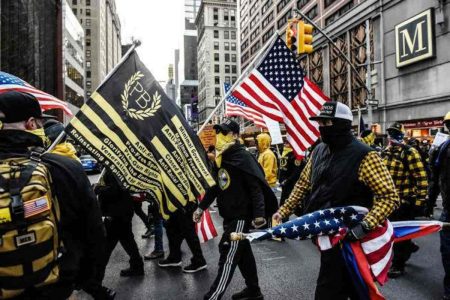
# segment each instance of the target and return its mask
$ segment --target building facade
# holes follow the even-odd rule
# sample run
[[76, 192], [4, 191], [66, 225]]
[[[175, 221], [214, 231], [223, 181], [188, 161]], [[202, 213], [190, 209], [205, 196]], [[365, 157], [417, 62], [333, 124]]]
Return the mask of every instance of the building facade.
[[79, 108], [84, 104], [85, 96], [85, 56], [84, 47], [85, 41], [83, 28], [69, 6], [67, 0], [63, 0], [63, 60], [64, 94], [64, 98], [66, 101]]
[[85, 34], [86, 82], [86, 95], [90, 96], [102, 82], [105, 77], [114, 67], [119, 62], [122, 55], [121, 50], [121, 25], [116, 10], [115, 0], [68, 0], [74, 13], [84, 28]]
[[237, 4], [235, 0], [206, 0], [202, 2], [196, 21], [198, 35], [198, 48], [197, 55], [199, 80], [198, 103], [199, 124], [203, 123], [221, 99], [223, 83], [227, 83], [231, 84], [236, 81], [240, 73], [239, 69], [238, 50], [237, 23], [236, 19], [237, 11]]
[[[350, 106], [355, 114], [361, 109], [365, 123], [370, 123], [378, 133], [385, 133], [386, 128], [395, 121], [400, 121], [405, 125], [408, 135], [425, 138], [433, 135], [442, 128], [442, 117], [450, 108], [450, 89], [446, 77], [450, 74], [449, 27], [450, 6], [448, 2], [436, 0], [425, 1], [403, 0], [322, 0], [272, 1], [260, 2], [242, 0], [241, 29], [242, 68], [246, 67], [264, 43], [276, 30], [284, 37], [287, 20], [293, 16], [293, 7], [298, 8], [324, 29], [333, 40], [333, 46], [318, 31], [314, 31], [314, 52], [300, 57], [299, 62], [304, 68], [308, 77], [320, 87], [331, 99], [343, 102]], [[350, 60], [357, 72], [356, 73], [336, 49], [341, 50]], [[369, 82], [372, 96], [372, 105], [368, 106], [368, 91]], [[258, 9], [253, 8], [256, 2]], [[366, 75], [371, 78], [368, 82]], [[366, 65], [370, 61], [370, 68]]]

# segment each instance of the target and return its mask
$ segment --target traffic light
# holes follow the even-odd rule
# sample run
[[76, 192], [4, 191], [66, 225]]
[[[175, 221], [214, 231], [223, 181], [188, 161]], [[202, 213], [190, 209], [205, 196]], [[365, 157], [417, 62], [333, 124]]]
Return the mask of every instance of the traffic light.
[[300, 54], [306, 53], [308, 54], [313, 52], [313, 48], [312, 44], [313, 38], [312, 32], [313, 34], [313, 26], [309, 24], [305, 24], [304, 21], [298, 21], [298, 25], [297, 35], [298, 33], [297, 42], [297, 53]]
[[286, 43], [288, 47], [291, 51], [296, 52], [297, 50], [297, 26], [298, 20], [296, 19], [292, 19], [288, 20], [288, 25], [286, 29]]

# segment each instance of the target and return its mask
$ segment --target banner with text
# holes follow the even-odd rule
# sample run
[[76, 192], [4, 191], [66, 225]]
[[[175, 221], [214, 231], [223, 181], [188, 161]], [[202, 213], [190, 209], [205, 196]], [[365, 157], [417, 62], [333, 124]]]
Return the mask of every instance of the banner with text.
[[118, 68], [106, 83], [96, 91], [67, 126], [66, 133], [115, 175], [122, 187], [133, 192], [147, 191], [159, 201], [162, 215], [167, 219], [170, 213], [186, 205], [188, 201], [193, 201], [207, 189], [215, 184], [206, 164], [206, 154], [199, 140], [185, 120], [180, 109], [166, 95], [151, 73], [140, 60], [135, 50]]

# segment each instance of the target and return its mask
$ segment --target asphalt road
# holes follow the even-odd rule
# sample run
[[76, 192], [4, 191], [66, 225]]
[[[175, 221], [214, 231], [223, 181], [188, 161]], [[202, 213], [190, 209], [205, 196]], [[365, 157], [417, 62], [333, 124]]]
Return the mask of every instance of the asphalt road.
[[[113, 254], [107, 270], [104, 285], [117, 290], [117, 299], [152, 299], [159, 300], [186, 299], [202, 299], [216, 275], [218, 256], [217, 246], [219, 237], [201, 246], [208, 264], [208, 269], [194, 274], [184, 274], [180, 268], [170, 269], [162, 269], [158, 267], [156, 261], [145, 261], [145, 268], [146, 276], [141, 278], [121, 278], [118, 272], [128, 266], [128, 258], [122, 247], [118, 245]], [[285, 299], [313, 299], [316, 279], [318, 274], [319, 264], [319, 253], [316, 247], [309, 241], [297, 241], [289, 240], [285, 242], [267, 241], [251, 244], [257, 261], [260, 285], [266, 299], [270, 300]], [[381, 290], [386, 299], [405, 299], [409, 300], [438, 299], [442, 296], [442, 288], [443, 270], [440, 258], [438, 233], [415, 240], [421, 249], [413, 255], [407, 266], [407, 275], [401, 278], [390, 280]], [[136, 240], [143, 255], [153, 249], [153, 239], [147, 240], [140, 238], [146, 229], [139, 218], [135, 217], [133, 221]], [[232, 294], [240, 290], [245, 286], [241, 275], [237, 269], [223, 299], [231, 299]], [[184, 242], [182, 248], [184, 253], [183, 264], [188, 265], [190, 257], [190, 251]], [[222, 229], [220, 217], [217, 212], [212, 214], [217, 228], [221, 235]], [[436, 217], [440, 214], [440, 210], [436, 208], [435, 213]], [[78, 298], [89, 299], [80, 293]], [[167, 239], [164, 244], [167, 251]], [[93, 182], [96, 176], [91, 176]]]

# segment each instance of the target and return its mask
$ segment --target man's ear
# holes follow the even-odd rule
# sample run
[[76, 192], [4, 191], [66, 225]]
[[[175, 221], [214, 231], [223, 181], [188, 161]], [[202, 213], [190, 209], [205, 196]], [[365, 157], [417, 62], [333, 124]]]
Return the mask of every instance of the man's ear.
[[25, 126], [26, 130], [33, 130], [37, 129], [37, 122], [35, 118], [34, 117], [30, 117], [25, 123]]

